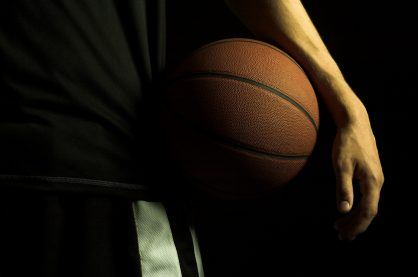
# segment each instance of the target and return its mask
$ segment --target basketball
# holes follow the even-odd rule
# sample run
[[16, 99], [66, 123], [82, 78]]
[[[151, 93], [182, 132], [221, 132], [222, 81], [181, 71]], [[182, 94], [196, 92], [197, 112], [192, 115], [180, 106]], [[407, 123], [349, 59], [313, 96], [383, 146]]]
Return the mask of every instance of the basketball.
[[164, 132], [164, 141], [172, 164], [199, 189], [216, 197], [229, 198], [245, 198], [259, 196], [282, 187], [295, 177], [302, 170], [316, 143], [319, 121], [318, 102], [313, 88], [303, 69], [288, 54], [274, 46], [257, 40], [236, 38], [218, 41], [208, 44], [196, 50], [178, 66], [169, 79], [162, 95], [163, 108], [160, 119]]

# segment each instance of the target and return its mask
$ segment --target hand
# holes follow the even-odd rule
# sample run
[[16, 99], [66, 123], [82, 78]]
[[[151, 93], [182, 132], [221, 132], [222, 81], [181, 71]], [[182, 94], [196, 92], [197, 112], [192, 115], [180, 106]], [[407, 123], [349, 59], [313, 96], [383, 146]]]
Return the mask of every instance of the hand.
[[[337, 181], [337, 206], [339, 211], [347, 215], [337, 220], [335, 224], [335, 228], [339, 233], [339, 238], [342, 239], [354, 240], [358, 235], [366, 230], [377, 213], [380, 193], [384, 180], [382, 169], [376, 145], [376, 141], [371, 128], [367, 112], [363, 109], [362, 115], [357, 119], [339, 128], [333, 146], [333, 163]], [[353, 193], [353, 179], [358, 180], [361, 194], [361, 198], [355, 203], [357, 204], [353, 209], [354, 198], [359, 197]]]

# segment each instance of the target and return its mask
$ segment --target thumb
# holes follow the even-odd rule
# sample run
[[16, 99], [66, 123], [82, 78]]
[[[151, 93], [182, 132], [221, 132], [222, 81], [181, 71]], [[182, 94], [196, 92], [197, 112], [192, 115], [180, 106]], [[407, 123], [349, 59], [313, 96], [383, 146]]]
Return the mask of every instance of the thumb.
[[354, 196], [353, 191], [353, 171], [352, 166], [347, 166], [343, 168], [337, 168], [336, 176], [337, 176], [336, 184], [337, 202], [337, 207], [338, 211], [342, 213], [346, 213], [350, 211], [353, 205], [353, 200]]

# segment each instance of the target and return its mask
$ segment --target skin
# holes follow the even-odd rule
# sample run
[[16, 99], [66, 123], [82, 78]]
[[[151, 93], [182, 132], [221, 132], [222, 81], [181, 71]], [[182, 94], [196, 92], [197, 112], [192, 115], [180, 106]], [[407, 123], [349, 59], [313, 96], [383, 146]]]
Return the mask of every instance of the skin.
[[[381, 188], [384, 182], [384, 177], [374, 136], [366, 108], [345, 80], [338, 66], [330, 54], [303, 6], [299, 0], [225, 0], [226, 3], [244, 24], [260, 39], [276, 45], [285, 50], [300, 63], [312, 80], [319, 94], [330, 112], [337, 127], [333, 148], [332, 160], [336, 177], [336, 187], [337, 209], [344, 215], [336, 221], [334, 226], [338, 233], [339, 238], [343, 240], [353, 240], [367, 229], [377, 214]], [[358, 180], [361, 195], [353, 195], [353, 180]], [[354, 197], [358, 203], [353, 209]]]

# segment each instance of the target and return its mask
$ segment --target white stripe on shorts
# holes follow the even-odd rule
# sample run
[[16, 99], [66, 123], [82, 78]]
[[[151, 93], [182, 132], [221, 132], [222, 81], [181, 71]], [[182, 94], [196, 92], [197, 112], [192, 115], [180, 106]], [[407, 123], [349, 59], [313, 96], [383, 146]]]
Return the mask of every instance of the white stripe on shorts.
[[138, 246], [142, 273], [141, 277], [181, 277], [182, 275], [178, 256], [164, 205], [160, 202], [141, 201], [133, 201], [133, 209], [138, 239]]
[[194, 227], [195, 226], [190, 225], [189, 228], [191, 233], [193, 244], [194, 252], [197, 266], [198, 274], [199, 277], [204, 277], [204, 273], [203, 268], [201, 256], [200, 252], [199, 245]]

